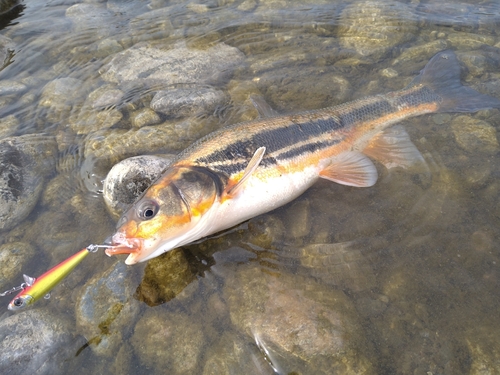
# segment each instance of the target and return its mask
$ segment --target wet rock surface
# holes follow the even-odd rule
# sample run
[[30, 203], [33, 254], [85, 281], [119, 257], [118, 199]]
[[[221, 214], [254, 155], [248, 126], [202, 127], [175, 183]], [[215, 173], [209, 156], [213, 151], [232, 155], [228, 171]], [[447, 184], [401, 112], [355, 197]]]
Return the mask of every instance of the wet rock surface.
[[110, 63], [101, 69], [103, 79], [108, 82], [121, 83], [132, 82], [165, 87], [170, 85], [191, 83], [195, 82], [200, 85], [220, 82], [229, 76], [236, 66], [243, 61], [243, 54], [237, 49], [221, 43], [214, 46], [201, 50], [189, 48], [184, 42], [176, 43], [172, 48], [162, 48], [141, 43], [115, 56]]
[[164, 311], [160, 308], [159, 309], [149, 310], [143, 315], [135, 327], [131, 342], [133, 348], [142, 365], [154, 369], [155, 372], [161, 372], [167, 369], [173, 374], [195, 374], [200, 367], [199, 361], [202, 350], [205, 344], [205, 340], [201, 324], [191, 320], [185, 313], [180, 313]]
[[258, 267], [249, 266], [240, 268], [226, 284], [224, 294], [228, 304], [232, 323], [276, 356], [276, 366], [282, 366], [285, 373], [293, 371], [311, 371], [315, 373], [352, 372], [372, 373], [373, 369], [368, 358], [361, 354], [368, 347], [364, 338], [353, 307], [348, 299], [342, 292], [326, 288], [310, 280], [269, 273]]
[[33, 246], [28, 243], [18, 242], [14, 242], [0, 245], [0, 289], [1, 291], [9, 289], [14, 286], [9, 284], [17, 278], [21, 282], [22, 280], [22, 270], [25, 269], [28, 262], [36, 256], [36, 252]]
[[131, 327], [139, 312], [139, 302], [133, 298], [134, 292], [133, 288], [134, 284], [132, 274], [125, 264], [119, 261], [102, 274], [96, 276], [87, 282], [82, 289], [77, 302], [75, 310], [78, 331], [87, 338], [94, 353], [100, 356], [112, 356], [122, 344], [126, 331], [125, 327]]
[[41, 375], [59, 373], [63, 373], [68, 366], [68, 360], [74, 357], [76, 352], [84, 343], [84, 338], [74, 335], [71, 323], [60, 315], [56, 315], [50, 311], [38, 309], [21, 312], [0, 321], [0, 373], [7, 375], [34, 374]]
[[340, 15], [343, 26], [339, 32], [340, 42], [344, 47], [355, 49], [357, 53], [363, 56], [370, 56], [374, 58], [379, 58], [388, 52], [392, 46], [411, 41], [415, 36], [417, 29], [417, 25], [411, 10], [405, 3], [387, 3], [379, 1], [358, 1], [346, 6], [342, 11]]
[[25, 136], [7, 138], [0, 141], [0, 231], [12, 228], [27, 217], [36, 204], [42, 191], [45, 179], [55, 171], [55, 160], [57, 152], [57, 148], [54, 138], [42, 136], [29, 135]]
[[221, 106], [227, 102], [228, 98], [224, 92], [210, 87], [194, 87], [190, 88], [183, 88], [157, 92], [151, 102], [151, 108], [157, 112], [174, 117], [184, 117], [201, 113], [211, 113], [219, 106]]

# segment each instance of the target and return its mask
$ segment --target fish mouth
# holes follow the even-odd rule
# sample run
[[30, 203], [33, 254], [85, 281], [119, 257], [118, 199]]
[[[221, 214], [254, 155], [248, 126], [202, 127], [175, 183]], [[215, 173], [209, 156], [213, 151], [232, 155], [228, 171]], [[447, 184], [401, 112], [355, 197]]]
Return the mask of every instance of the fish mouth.
[[129, 254], [129, 256], [124, 263], [131, 265], [139, 262], [139, 258], [143, 245], [143, 240], [136, 238], [128, 238], [122, 233], [118, 231], [111, 239], [111, 244], [105, 251], [106, 255], [111, 256], [121, 254]]

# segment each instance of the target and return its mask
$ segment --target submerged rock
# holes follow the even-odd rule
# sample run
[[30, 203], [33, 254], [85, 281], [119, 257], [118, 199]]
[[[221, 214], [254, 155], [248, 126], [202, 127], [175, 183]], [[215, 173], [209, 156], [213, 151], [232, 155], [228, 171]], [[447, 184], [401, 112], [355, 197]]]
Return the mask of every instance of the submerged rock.
[[169, 374], [195, 374], [200, 367], [199, 363], [200, 355], [205, 345], [205, 339], [201, 323], [195, 321], [184, 313], [169, 312], [158, 308], [147, 310], [135, 327], [131, 342], [136, 354], [143, 366], [147, 366], [154, 373], [163, 373], [167, 370]]
[[244, 56], [238, 49], [222, 43], [202, 50], [188, 48], [184, 42], [179, 42], [171, 49], [151, 46], [145, 43], [140, 43], [118, 54], [105, 66], [101, 70], [102, 78], [107, 81], [123, 84], [129, 82], [148, 84], [154, 87], [175, 85], [195, 82], [200, 85], [218, 83], [228, 77], [232, 72], [243, 60]]
[[417, 24], [414, 16], [406, 4], [398, 2], [368, 1], [357, 1], [351, 3], [344, 8], [340, 16], [340, 25], [338, 33], [338, 38], [341, 45], [346, 48], [351, 48], [361, 55], [379, 58], [386, 54], [393, 48], [403, 43], [406, 43], [414, 39], [418, 32]]
[[468, 116], [458, 116], [452, 121], [451, 128], [458, 144], [465, 150], [469, 152], [482, 152], [490, 154], [493, 154], [499, 151], [499, 145], [496, 134], [496, 129], [487, 122]]
[[150, 306], [155, 306], [171, 300], [181, 293], [182, 291], [196, 279], [196, 275], [184, 253], [181, 249], [175, 249], [149, 261], [145, 269], [144, 277], [137, 289], [137, 298]]
[[368, 359], [367, 353], [361, 353], [367, 344], [356, 318], [356, 312], [347, 297], [340, 291], [325, 287], [311, 280], [283, 274], [278, 276], [254, 265], [243, 268], [239, 268], [226, 283], [224, 292], [230, 311], [231, 320], [235, 326], [253, 338], [263, 350], [269, 353], [269, 358], [286, 373], [293, 371], [318, 374], [347, 373], [375, 373], [372, 365]]
[[155, 95], [151, 102], [151, 108], [156, 111], [172, 117], [183, 117], [197, 114], [198, 113], [209, 113], [214, 111], [217, 107], [222, 105], [227, 102], [228, 98], [227, 94], [220, 90], [209, 87], [197, 86], [189, 88], [182, 88], [160, 91]]
[[1, 139], [14, 135], [17, 130], [18, 130], [20, 123], [20, 122], [15, 115], [10, 115], [0, 119], [0, 139]]
[[[21, 275], [21, 270], [23, 270], [28, 262], [36, 255], [36, 251], [29, 243], [19, 242], [15, 242], [9, 243], [0, 246], [0, 291], [12, 287], [10, 284], [15, 283], [14, 278]], [[18, 279], [21, 281], [22, 277]]]
[[41, 193], [46, 177], [54, 172], [57, 152], [57, 145], [53, 137], [34, 135], [6, 138], [0, 142], [0, 231], [10, 229], [14, 227], [27, 217], [36, 204]]
[[70, 359], [74, 361], [75, 353], [84, 343], [84, 338], [73, 335], [71, 323], [60, 316], [43, 309], [29, 310], [18, 313], [0, 321], [0, 374], [5, 375], [16, 375], [35, 374], [39, 375], [64, 373]]
[[216, 345], [210, 347], [206, 356], [207, 358], [203, 371], [203, 375], [220, 375], [243, 374], [268, 375], [275, 375], [276, 373], [266, 356], [253, 341], [244, 338], [232, 332], [226, 332], [220, 339]]
[[81, 333], [86, 335], [93, 351], [98, 355], [111, 356], [118, 350], [127, 331], [131, 326], [139, 311], [139, 302], [133, 298], [133, 280], [130, 269], [122, 262], [118, 261], [103, 274], [94, 277], [83, 287], [75, 308], [78, 328]]

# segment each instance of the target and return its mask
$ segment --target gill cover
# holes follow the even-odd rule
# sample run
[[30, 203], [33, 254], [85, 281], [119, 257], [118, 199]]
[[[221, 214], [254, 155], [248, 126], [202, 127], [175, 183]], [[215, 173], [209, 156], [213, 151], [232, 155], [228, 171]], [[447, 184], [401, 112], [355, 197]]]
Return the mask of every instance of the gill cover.
[[217, 199], [222, 193], [223, 186], [221, 177], [207, 168], [192, 166], [187, 167], [177, 166], [168, 169], [123, 216], [119, 222], [117, 231], [112, 238], [112, 248], [106, 250], [107, 255], [126, 253], [130, 254], [126, 261], [127, 265], [150, 259], [176, 247], [193, 241], [203, 228], [196, 228], [202, 217], [212, 206]]

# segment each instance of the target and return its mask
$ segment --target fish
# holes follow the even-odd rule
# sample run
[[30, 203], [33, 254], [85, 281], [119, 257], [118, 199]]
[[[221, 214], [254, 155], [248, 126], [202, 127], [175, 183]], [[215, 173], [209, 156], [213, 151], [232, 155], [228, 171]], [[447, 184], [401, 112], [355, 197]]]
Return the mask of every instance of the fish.
[[378, 175], [372, 159], [388, 167], [400, 166], [407, 167], [424, 160], [404, 129], [396, 123], [411, 117], [440, 112], [475, 112], [482, 109], [500, 108], [500, 101], [461, 84], [459, 60], [453, 51], [447, 49], [432, 57], [417, 77], [406, 87], [398, 91], [372, 96], [335, 106], [295, 114], [258, 119], [219, 129], [200, 139], [179, 154], [154, 183], [134, 203], [118, 221], [116, 231], [106, 242], [112, 246], [105, 251], [108, 256], [128, 254], [125, 263], [130, 265], [149, 260], [177, 247], [188, 244], [229, 228], [256, 216], [273, 210], [295, 199], [321, 178], [348, 186], [369, 187], [376, 183]]
[[[107, 247], [104, 245], [89, 245], [63, 261], [46, 272], [37, 278], [34, 278], [23, 274], [24, 282], [20, 287], [13, 288], [13, 290], [22, 289], [12, 300], [8, 306], [9, 310], [15, 311], [23, 309], [33, 304], [43, 297], [50, 296], [50, 291], [58, 284], [79, 264], [86, 258], [89, 253], [96, 252], [99, 247]], [[1, 295], [10, 294], [11, 291], [7, 291]]]

